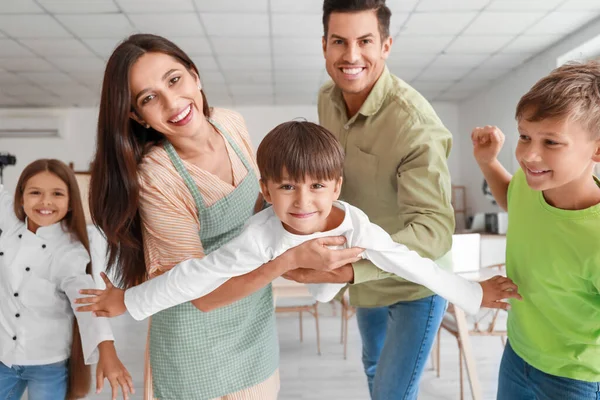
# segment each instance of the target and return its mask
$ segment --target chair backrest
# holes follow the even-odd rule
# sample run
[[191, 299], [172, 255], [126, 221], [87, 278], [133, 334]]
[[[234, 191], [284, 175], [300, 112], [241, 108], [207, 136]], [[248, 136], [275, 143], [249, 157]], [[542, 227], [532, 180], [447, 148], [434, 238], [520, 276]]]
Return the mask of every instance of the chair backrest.
[[452, 254], [453, 271], [456, 273], [477, 272], [481, 267], [481, 234], [473, 233], [468, 234], [457, 234], [453, 235]]

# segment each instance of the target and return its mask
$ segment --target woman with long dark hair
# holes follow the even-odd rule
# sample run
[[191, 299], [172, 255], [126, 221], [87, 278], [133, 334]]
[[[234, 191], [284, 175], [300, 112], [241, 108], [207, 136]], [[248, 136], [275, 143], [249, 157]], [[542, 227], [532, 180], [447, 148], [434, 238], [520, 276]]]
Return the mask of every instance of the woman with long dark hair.
[[[185, 259], [202, 257], [236, 236], [245, 222], [263, 203], [259, 195], [258, 172], [244, 118], [232, 111], [209, 107], [196, 66], [184, 52], [167, 39], [154, 35], [138, 34], [130, 37], [117, 47], [107, 63], [102, 90], [98, 127], [97, 151], [92, 168], [90, 203], [92, 218], [105, 234], [108, 242], [108, 269], [115, 269], [117, 284], [124, 288], [132, 287], [169, 269]], [[158, 313], [152, 319], [149, 332], [149, 356], [155, 397], [166, 399], [226, 399], [263, 400], [276, 399], [279, 387], [278, 366], [278, 346], [270, 282], [287, 270], [290, 266], [328, 269], [355, 261], [360, 249], [330, 250], [324, 244], [341, 244], [344, 239], [332, 238], [328, 242], [318, 241], [309, 242], [288, 251], [276, 259], [249, 274], [232, 279], [207, 296]], [[147, 399], [152, 388], [146, 384]]]

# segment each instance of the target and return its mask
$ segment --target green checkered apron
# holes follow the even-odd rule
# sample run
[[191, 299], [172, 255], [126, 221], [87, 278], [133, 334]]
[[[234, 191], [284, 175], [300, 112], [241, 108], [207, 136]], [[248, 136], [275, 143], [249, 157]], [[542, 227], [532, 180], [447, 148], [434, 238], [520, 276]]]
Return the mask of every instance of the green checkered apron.
[[[150, 357], [155, 397], [161, 400], [206, 400], [226, 395], [263, 382], [275, 372], [280, 362], [271, 284], [259, 291], [230, 305], [208, 312], [201, 312], [190, 303], [183, 304], [158, 313], [152, 317], [150, 332]], [[213, 121], [209, 120], [225, 137], [248, 171], [247, 175], [232, 193], [218, 201], [210, 207], [206, 206], [196, 184], [170, 142], [165, 144], [165, 149], [178, 172], [184, 180], [195, 200], [200, 222], [200, 237], [206, 254], [210, 253], [239, 234], [245, 222], [251, 217], [259, 190], [258, 181], [252, 167], [228, 133]]]

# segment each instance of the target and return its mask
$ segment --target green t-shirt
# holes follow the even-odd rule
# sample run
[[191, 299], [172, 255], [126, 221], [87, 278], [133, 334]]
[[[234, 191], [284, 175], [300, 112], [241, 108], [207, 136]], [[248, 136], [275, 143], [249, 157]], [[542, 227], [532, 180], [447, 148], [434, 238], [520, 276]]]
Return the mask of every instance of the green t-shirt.
[[527, 184], [523, 171], [519, 170], [512, 179], [508, 191], [508, 204], [509, 222], [508, 226], [506, 266], [508, 276], [518, 285], [523, 301], [512, 300], [508, 320], [508, 337], [515, 352], [528, 363], [539, 370], [552, 375], [591, 382], [600, 382], [600, 204], [583, 210], [563, 210], [552, 207], [545, 200], [542, 192], [532, 190]]

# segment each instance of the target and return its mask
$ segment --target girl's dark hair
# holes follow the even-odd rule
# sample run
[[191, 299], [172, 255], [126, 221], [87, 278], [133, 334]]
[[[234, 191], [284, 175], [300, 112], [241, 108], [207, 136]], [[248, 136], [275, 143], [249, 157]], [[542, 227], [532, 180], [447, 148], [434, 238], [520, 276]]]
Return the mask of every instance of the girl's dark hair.
[[[22, 206], [23, 202], [23, 195], [28, 181], [34, 176], [43, 172], [49, 172], [61, 179], [67, 185], [69, 197], [69, 210], [61, 222], [63, 229], [72, 235], [73, 239], [80, 242], [85, 248], [89, 255], [90, 249], [86, 226], [85, 217], [78, 184], [73, 171], [64, 163], [55, 159], [40, 159], [28, 165], [22, 172], [18, 181], [14, 199], [14, 210], [18, 219], [25, 222], [26, 215]], [[85, 397], [89, 391], [91, 382], [91, 373], [90, 366], [85, 364], [81, 339], [77, 319], [73, 318], [73, 329], [71, 355], [69, 361], [69, 375], [67, 399], [77, 399]], [[86, 273], [91, 274], [92, 269], [90, 261], [86, 268]]]
[[[107, 272], [116, 267], [116, 284], [127, 289], [147, 279], [143, 250], [141, 223], [138, 205], [139, 201], [138, 166], [144, 154], [153, 146], [162, 142], [163, 136], [160, 132], [144, 127], [130, 118], [130, 112], [134, 111], [129, 86], [129, 76], [131, 68], [141, 56], [147, 53], [162, 53], [170, 56], [180, 63], [190, 72], [199, 76], [198, 70], [190, 58], [177, 45], [162, 37], [149, 34], [136, 34], [129, 37], [116, 48], [109, 59], [105, 70], [99, 111], [96, 153], [92, 165], [89, 200], [92, 220], [103, 231], [108, 243], [108, 253]], [[205, 95], [202, 90], [203, 113], [206, 117], [210, 116], [210, 109]]]

